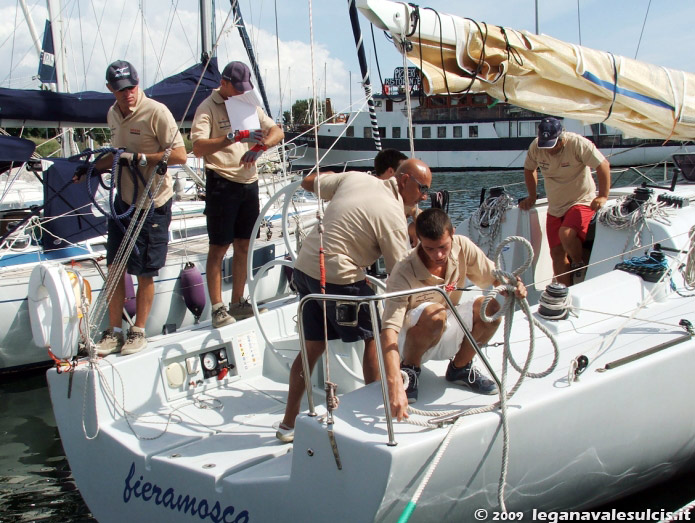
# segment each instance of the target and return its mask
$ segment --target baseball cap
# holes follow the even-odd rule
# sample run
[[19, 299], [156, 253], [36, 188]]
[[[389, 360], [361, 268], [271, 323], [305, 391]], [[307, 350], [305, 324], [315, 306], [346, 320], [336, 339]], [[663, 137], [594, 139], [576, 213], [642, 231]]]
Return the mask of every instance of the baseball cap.
[[556, 145], [557, 141], [563, 130], [561, 122], [557, 119], [552, 117], [546, 117], [541, 120], [538, 129], [538, 148], [552, 148]]
[[237, 91], [244, 92], [251, 91], [254, 87], [251, 81], [251, 73], [247, 65], [242, 62], [234, 61], [226, 65], [222, 73], [222, 78], [230, 82]]
[[127, 61], [118, 60], [109, 65], [106, 72], [106, 81], [109, 86], [116, 91], [119, 91], [132, 86], [137, 86], [139, 82], [139, 78], [136, 69]]

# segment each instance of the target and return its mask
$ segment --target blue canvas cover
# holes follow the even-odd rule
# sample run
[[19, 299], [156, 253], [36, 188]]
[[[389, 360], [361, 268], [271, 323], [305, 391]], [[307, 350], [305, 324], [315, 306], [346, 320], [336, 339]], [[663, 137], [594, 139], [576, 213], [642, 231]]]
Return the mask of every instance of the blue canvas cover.
[[[27, 90], [0, 88], [0, 125], [12, 127], [11, 122], [20, 122], [25, 125], [51, 127], [106, 127], [106, 114], [115, 101], [111, 93], [88, 91], [76, 93], [57, 93], [45, 90]], [[212, 58], [197, 90], [195, 89], [205, 64], [197, 64], [182, 72], [167, 78], [145, 90], [148, 96], [164, 104], [169, 108], [177, 122], [191, 122], [197, 107], [219, 84], [221, 77], [218, 68], [216, 58]], [[194, 90], [195, 95], [191, 103]]]
[[[91, 196], [88, 192], [87, 183], [71, 183], [72, 176], [78, 163], [64, 159], [54, 159], [51, 167], [44, 172], [44, 229], [42, 243], [45, 251], [62, 248], [93, 237], [106, 234], [106, 218], [102, 216], [98, 218], [91, 213]], [[93, 189], [95, 193], [99, 185], [95, 183]]]
[[17, 167], [28, 160], [34, 152], [36, 146], [32, 141], [21, 138], [9, 136], [0, 136], [0, 173], [6, 172], [12, 166]]

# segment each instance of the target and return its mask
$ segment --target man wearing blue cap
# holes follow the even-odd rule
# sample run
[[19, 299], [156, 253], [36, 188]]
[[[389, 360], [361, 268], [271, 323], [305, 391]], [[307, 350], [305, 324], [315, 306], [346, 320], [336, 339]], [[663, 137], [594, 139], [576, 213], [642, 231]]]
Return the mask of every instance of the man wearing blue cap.
[[[554, 273], [558, 282], [570, 286], [573, 272], [581, 271], [585, 264], [582, 245], [586, 237], [591, 220], [596, 211], [606, 203], [610, 188], [610, 166], [608, 161], [592, 142], [580, 135], [564, 130], [560, 121], [552, 116], [542, 120], [538, 128], [538, 135], [529, 148], [524, 166], [525, 181], [529, 196], [519, 203], [521, 210], [528, 210], [535, 205], [539, 167], [543, 175], [548, 205], [546, 229]], [[591, 175], [591, 168], [596, 170], [599, 188], [597, 196], [595, 182]]]
[[[124, 338], [122, 330], [122, 314], [125, 298], [125, 280], [122, 274], [109, 305], [109, 328], [104, 331], [96, 350], [102, 356], [119, 351], [125, 356], [146, 348], [145, 325], [154, 300], [154, 277], [164, 265], [166, 259], [173, 190], [171, 175], [166, 173], [157, 194], [145, 195], [145, 185], [155, 173], [155, 169], [169, 148], [168, 166], [186, 163], [185, 146], [174, 117], [166, 106], [147, 97], [139, 87], [139, 77], [133, 65], [126, 61], [118, 60], [109, 65], [106, 72], [106, 85], [116, 100], [107, 114], [112, 146], [126, 150], [120, 155], [119, 162], [123, 167], [114, 204], [118, 213], [124, 213], [129, 206], [144, 202], [143, 210], [153, 203], [153, 212], [147, 217], [135, 242], [135, 247], [127, 262], [127, 271], [138, 278], [135, 323]], [[108, 221], [107, 264], [110, 270], [122, 243], [133, 214], [116, 222], [113, 218]], [[94, 166], [98, 171], [111, 169], [113, 158], [107, 154]], [[75, 177], [81, 174], [79, 166]], [[152, 188], [157, 187], [154, 179]], [[127, 175], [128, 170], [135, 175]]]
[[[264, 150], [279, 143], [284, 137], [284, 133], [263, 111], [260, 107], [256, 107], [260, 129], [233, 129], [230, 120], [225, 101], [253, 90], [250, 69], [243, 62], [233, 61], [226, 65], [222, 73], [220, 87], [201, 103], [195, 114], [191, 131], [194, 155], [205, 158], [206, 174], [206, 202], [205, 211], [209, 241], [209, 248], [206, 266], [206, 279], [212, 307], [212, 324], [215, 329], [252, 316], [251, 304], [242, 297], [247, 276], [247, 260], [250, 237], [256, 220], [260, 213], [258, 181], [256, 161]], [[233, 243], [232, 273], [232, 298], [229, 310], [222, 301], [221, 264], [228, 249]]]

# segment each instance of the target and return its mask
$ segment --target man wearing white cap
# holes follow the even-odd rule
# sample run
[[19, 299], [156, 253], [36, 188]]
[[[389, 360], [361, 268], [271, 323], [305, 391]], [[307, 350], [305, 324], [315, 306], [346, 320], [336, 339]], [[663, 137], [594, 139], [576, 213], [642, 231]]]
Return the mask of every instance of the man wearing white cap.
[[[195, 114], [191, 131], [194, 155], [204, 157], [206, 165], [206, 211], [209, 248], [206, 266], [206, 277], [212, 308], [212, 325], [217, 328], [252, 316], [251, 305], [242, 298], [247, 275], [247, 259], [251, 233], [260, 211], [256, 161], [264, 150], [279, 143], [284, 137], [284, 133], [263, 111], [260, 107], [256, 108], [260, 129], [233, 129], [225, 102], [229, 98], [241, 95], [253, 89], [250, 70], [243, 62], [233, 61], [224, 68], [219, 88], [201, 103]], [[231, 304], [229, 311], [222, 301], [221, 278], [221, 263], [231, 243], [233, 248], [232, 279], [233, 283]]]
[[[107, 87], [117, 99], [107, 114], [112, 146], [126, 150], [120, 155], [119, 162], [122, 166], [114, 205], [117, 212], [124, 214], [129, 206], [138, 204], [144, 193], [145, 185], [155, 172], [158, 163], [162, 161], [167, 149], [171, 149], [167, 162], [168, 166], [186, 162], [185, 146], [174, 117], [166, 106], [147, 97], [140, 88], [137, 72], [130, 62], [119, 60], [109, 65], [106, 72]], [[137, 276], [138, 282], [135, 322], [124, 339], [122, 328], [122, 314], [125, 298], [125, 280], [122, 274], [109, 305], [109, 328], [103, 333], [96, 352], [102, 356], [119, 351], [125, 356], [146, 348], [145, 326], [154, 298], [154, 277], [165, 264], [166, 259], [173, 190], [171, 175], [166, 172], [158, 192], [147, 196], [153, 200], [153, 211], [145, 220], [127, 264], [127, 272]], [[134, 213], [119, 219], [108, 219], [107, 264], [110, 270]], [[98, 171], [110, 169], [113, 161], [112, 155], [106, 155], [94, 166]], [[79, 166], [75, 177], [85, 172]], [[152, 188], [156, 187], [157, 180], [153, 180]], [[145, 201], [145, 210], [150, 202]]]
[[[558, 282], [569, 286], [572, 282], [572, 272], [581, 271], [585, 264], [582, 245], [595, 212], [606, 203], [610, 188], [610, 166], [608, 161], [591, 141], [575, 133], [564, 131], [560, 120], [548, 116], [539, 123], [538, 136], [530, 145], [524, 165], [525, 181], [529, 196], [519, 203], [521, 210], [528, 210], [535, 204], [539, 167], [543, 175], [548, 207], [546, 227], [554, 273]], [[596, 170], [599, 188], [597, 196], [595, 182], [591, 175], [591, 168]]]

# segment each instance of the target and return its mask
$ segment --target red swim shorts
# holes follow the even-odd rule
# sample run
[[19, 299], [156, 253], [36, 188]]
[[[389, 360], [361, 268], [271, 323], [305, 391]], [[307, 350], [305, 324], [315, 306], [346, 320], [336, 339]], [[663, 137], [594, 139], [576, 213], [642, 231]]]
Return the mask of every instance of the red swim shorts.
[[577, 233], [577, 237], [583, 242], [586, 238], [590, 222], [595, 213], [589, 206], [583, 205], [574, 205], [561, 217], [557, 217], [547, 214], [546, 223], [546, 231], [550, 248], [561, 245], [559, 234], [560, 227], [568, 227], [574, 229]]

